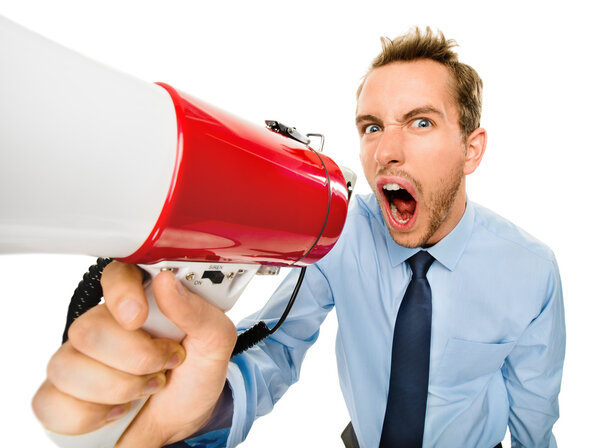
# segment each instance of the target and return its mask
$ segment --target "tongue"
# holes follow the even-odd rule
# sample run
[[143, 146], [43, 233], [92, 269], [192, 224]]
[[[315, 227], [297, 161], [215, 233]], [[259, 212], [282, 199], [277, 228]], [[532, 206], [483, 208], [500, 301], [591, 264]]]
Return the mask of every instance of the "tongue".
[[413, 215], [416, 208], [416, 202], [414, 199], [406, 200], [396, 198], [392, 200], [392, 202], [398, 210], [398, 214], [400, 215], [402, 220], [405, 220], [409, 218]]
[[416, 206], [416, 201], [413, 199], [408, 200], [398, 199], [393, 199], [393, 204], [395, 205], [399, 212], [413, 214], [415, 210]]

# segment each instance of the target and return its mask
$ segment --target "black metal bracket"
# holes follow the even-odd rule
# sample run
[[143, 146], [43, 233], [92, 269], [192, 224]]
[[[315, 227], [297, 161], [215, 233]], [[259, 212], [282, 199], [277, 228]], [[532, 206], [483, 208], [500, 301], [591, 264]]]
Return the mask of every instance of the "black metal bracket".
[[274, 120], [264, 120], [268, 128], [273, 131], [289, 137], [306, 145], [309, 145], [310, 139], [306, 136], [297, 131], [295, 127], [290, 127], [284, 124]]

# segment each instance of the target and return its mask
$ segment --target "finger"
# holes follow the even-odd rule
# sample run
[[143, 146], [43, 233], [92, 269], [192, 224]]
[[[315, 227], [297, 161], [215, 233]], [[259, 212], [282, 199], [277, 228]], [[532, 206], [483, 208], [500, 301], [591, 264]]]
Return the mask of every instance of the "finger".
[[153, 281], [154, 292], [157, 304], [160, 310], [185, 333], [188, 344], [191, 338], [199, 343], [194, 344], [196, 353], [209, 359], [220, 360], [229, 360], [237, 337], [235, 326], [222, 310], [185, 288], [182, 284], [171, 272], [166, 271], [160, 273]]
[[148, 314], [148, 307], [142, 284], [143, 278], [143, 273], [137, 266], [118, 262], [111, 262], [104, 270], [102, 274], [101, 281], [105, 302], [111, 313], [122, 326], [127, 329], [136, 329], [142, 326], [146, 319]]
[[[119, 447], [130, 448], [154, 445], [158, 439], [164, 444], [185, 438], [203, 426], [211, 415], [224, 387], [229, 360], [237, 336], [235, 327], [223, 311], [187, 290], [170, 272], [165, 271], [156, 276], [153, 282], [154, 293], [158, 306], [164, 314], [187, 335], [182, 342], [186, 350], [186, 360], [177, 368], [169, 372], [169, 380], [167, 386], [152, 397], [119, 441]], [[159, 438], [149, 429], [157, 427], [159, 421]]]
[[60, 391], [47, 380], [41, 386], [32, 400], [32, 408], [37, 418], [47, 430], [61, 434], [72, 435], [86, 433], [98, 429], [104, 425], [125, 415], [129, 409], [129, 403], [115, 405], [105, 405], [81, 401]]
[[117, 323], [104, 305], [99, 305], [74, 321], [69, 331], [69, 339], [65, 350], [72, 346], [78, 352], [101, 363], [124, 372], [137, 375], [145, 375], [173, 368], [182, 363], [185, 358], [185, 351], [181, 345], [169, 339], [153, 339], [143, 330], [126, 330]]
[[154, 393], [161, 389], [166, 383], [165, 373], [160, 372], [149, 375], [135, 375], [112, 368], [76, 351], [69, 343], [65, 343], [50, 360], [47, 370], [48, 381], [55, 387], [62, 392], [83, 401], [104, 404], [116, 404], [128, 402]]

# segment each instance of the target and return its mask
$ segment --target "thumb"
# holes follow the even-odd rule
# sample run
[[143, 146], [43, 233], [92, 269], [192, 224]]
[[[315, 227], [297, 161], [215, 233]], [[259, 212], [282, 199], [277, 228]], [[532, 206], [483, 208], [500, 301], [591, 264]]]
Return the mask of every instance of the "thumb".
[[115, 261], [113, 261], [103, 270], [101, 278], [101, 284], [105, 302], [112, 315], [123, 328], [130, 330], [138, 329], [142, 325], [146, 319], [148, 314], [148, 306], [143, 287], [143, 273], [136, 265], [126, 264]]
[[157, 305], [163, 314], [183, 331], [186, 335], [186, 341], [191, 347], [196, 353], [210, 359], [219, 360], [229, 360], [236, 342], [237, 334], [234, 324], [223, 311], [200, 296], [191, 292], [169, 271], [165, 271], [157, 275], [153, 282], [153, 289]]

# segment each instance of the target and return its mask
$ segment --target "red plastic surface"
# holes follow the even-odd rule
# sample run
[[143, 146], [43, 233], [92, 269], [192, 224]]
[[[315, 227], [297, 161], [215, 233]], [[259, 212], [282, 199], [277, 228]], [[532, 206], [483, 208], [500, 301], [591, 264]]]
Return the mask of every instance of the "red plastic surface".
[[[178, 156], [170, 192], [155, 228], [144, 244], [132, 255], [121, 260], [126, 262], [149, 264], [165, 260], [257, 263], [286, 266], [311, 264], [326, 255], [340, 236], [346, 217], [348, 202], [345, 180], [338, 166], [324, 154], [317, 154], [301, 143], [270, 130], [247, 122], [163, 84], [159, 84], [169, 92], [174, 103], [178, 124]], [[329, 184], [324, 164], [329, 174]]]

